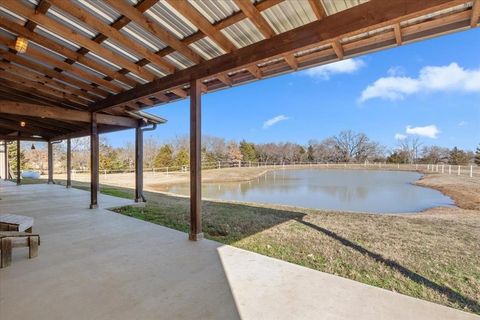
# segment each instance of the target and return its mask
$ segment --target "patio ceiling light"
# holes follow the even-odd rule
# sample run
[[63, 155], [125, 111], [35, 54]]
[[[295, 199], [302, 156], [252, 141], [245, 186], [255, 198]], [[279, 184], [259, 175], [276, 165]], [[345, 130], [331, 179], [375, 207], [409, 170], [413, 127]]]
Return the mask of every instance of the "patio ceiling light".
[[17, 37], [16, 39], [15, 46], [15, 50], [19, 53], [25, 53], [27, 50], [28, 44], [28, 40], [25, 38], [21, 37]]
[[26, 122], [25, 121], [21, 121], [20, 124], [21, 127], [25, 127], [26, 126]]

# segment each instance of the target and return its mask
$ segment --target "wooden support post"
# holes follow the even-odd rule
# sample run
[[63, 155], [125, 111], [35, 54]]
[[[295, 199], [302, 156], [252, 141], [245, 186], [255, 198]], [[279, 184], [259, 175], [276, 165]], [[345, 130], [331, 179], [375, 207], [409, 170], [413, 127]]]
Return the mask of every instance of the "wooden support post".
[[71, 139], [69, 139], [71, 138], [67, 139], [67, 157], [66, 161], [67, 177], [66, 186], [67, 188], [71, 188]]
[[143, 191], [143, 131], [139, 125], [135, 130], [135, 202], [144, 202]]
[[8, 150], [8, 144], [6, 140], [4, 142], [4, 149], [5, 155], [4, 159], [5, 171], [5, 175], [4, 180], [7, 181], [9, 176], [9, 164], [8, 155], [9, 157]]
[[47, 161], [48, 165], [48, 184], [52, 184], [54, 183], [53, 178], [53, 145], [51, 141], [48, 141], [48, 157]]
[[91, 114], [91, 125], [90, 144], [91, 166], [90, 170], [91, 172], [91, 196], [90, 209], [94, 209], [98, 207], [98, 201], [99, 179], [99, 140], [97, 124], [97, 115], [94, 111]]
[[198, 80], [193, 80], [190, 84], [190, 227], [189, 240], [196, 241], [203, 239], [201, 215], [201, 82]]
[[20, 185], [21, 183], [21, 156], [20, 158], [21, 152], [21, 148], [20, 139], [17, 139], [17, 149], [16, 156], [17, 170], [17, 174], [16, 181], [17, 185]]

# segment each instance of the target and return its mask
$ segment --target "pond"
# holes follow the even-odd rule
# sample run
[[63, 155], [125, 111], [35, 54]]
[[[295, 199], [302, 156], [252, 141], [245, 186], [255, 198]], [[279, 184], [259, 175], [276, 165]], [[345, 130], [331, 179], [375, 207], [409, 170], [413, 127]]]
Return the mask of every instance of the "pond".
[[[394, 171], [302, 169], [292, 170], [272, 170], [252, 181], [244, 182], [204, 183], [202, 191], [203, 198], [286, 205], [310, 208], [349, 211], [380, 213], [412, 213], [439, 206], [453, 206], [453, 200], [434, 189], [422, 187], [412, 184], [422, 176], [416, 172]], [[183, 195], [189, 195], [189, 184], [178, 184], [165, 187], [162, 191]]]

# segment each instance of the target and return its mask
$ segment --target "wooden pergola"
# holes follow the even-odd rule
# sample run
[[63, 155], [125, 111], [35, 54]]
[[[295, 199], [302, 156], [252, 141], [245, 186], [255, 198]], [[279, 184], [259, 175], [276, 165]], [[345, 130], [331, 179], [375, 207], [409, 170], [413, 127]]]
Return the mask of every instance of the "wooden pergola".
[[0, 0], [0, 140], [39, 140], [48, 142], [50, 156], [53, 142], [66, 139], [69, 147], [71, 137], [91, 136], [91, 208], [97, 205], [98, 179], [98, 134], [131, 128], [136, 128], [136, 200], [142, 199], [142, 128], [164, 122], [160, 118], [144, 113], [143, 109], [190, 97], [191, 240], [201, 239], [201, 94], [336, 61], [444, 34], [476, 27], [479, 23], [480, 0], [370, 0], [142, 0]]

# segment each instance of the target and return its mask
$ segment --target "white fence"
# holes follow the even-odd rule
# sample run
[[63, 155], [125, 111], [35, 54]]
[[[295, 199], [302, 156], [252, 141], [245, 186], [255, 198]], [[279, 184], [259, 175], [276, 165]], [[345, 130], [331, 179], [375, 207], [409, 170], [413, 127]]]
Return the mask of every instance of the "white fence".
[[[313, 167], [317, 168], [346, 169], [360, 169], [397, 170], [431, 172], [450, 175], [473, 177], [480, 177], [480, 167], [475, 165], [460, 166], [444, 164], [398, 164], [374, 162], [356, 163], [333, 163], [311, 162], [267, 162], [233, 161], [220, 161], [216, 162], [206, 162], [202, 163], [202, 169], [243, 168], [252, 168], [281, 169], [304, 168]], [[170, 174], [189, 171], [189, 166], [174, 166], [164, 167], [144, 168], [144, 173], [154, 175], [168, 175]], [[109, 175], [127, 173], [133, 173], [135, 169], [125, 169], [121, 170], [100, 170], [100, 173], [106, 180]], [[72, 170], [72, 180], [76, 175], [89, 173], [89, 170]], [[66, 171], [55, 171], [55, 174], [66, 174]]]

